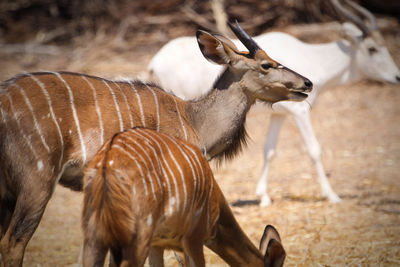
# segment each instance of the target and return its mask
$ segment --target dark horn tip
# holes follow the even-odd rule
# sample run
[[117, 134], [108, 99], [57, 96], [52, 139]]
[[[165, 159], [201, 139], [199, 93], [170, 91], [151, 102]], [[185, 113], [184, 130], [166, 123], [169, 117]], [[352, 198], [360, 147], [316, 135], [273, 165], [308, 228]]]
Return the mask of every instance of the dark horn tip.
[[228, 24], [231, 29], [238, 39], [242, 42], [245, 47], [249, 50], [250, 56], [254, 56], [257, 51], [262, 49], [256, 44], [256, 43], [240, 25], [236, 18], [235, 21], [236, 25], [231, 24], [233, 23], [228, 22]]
[[[236, 18], [234, 22], [227, 21], [227, 23], [231, 30], [234, 31], [237, 27], [237, 25], [239, 25], [237, 20]], [[235, 25], [236, 23], [236, 27]]]

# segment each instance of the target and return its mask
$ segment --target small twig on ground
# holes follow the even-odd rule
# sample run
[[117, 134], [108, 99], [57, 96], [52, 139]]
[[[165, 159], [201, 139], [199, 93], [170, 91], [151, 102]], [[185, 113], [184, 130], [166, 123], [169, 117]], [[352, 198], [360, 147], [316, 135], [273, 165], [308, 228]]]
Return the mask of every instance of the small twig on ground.
[[177, 261], [180, 267], [183, 267], [183, 264], [181, 259], [179, 255], [174, 251], [174, 254]]

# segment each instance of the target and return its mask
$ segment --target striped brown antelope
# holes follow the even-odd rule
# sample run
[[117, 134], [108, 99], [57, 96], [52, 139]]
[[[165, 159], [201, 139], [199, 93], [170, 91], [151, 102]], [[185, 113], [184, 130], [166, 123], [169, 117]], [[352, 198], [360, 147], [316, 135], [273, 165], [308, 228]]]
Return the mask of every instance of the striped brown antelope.
[[184, 139], [207, 151], [207, 157], [232, 157], [239, 151], [246, 138], [244, 124], [247, 112], [257, 99], [269, 103], [285, 100], [301, 101], [308, 96], [303, 92], [311, 92], [312, 85], [309, 80], [285, 67], [270, 58], [239, 26], [232, 25], [231, 28], [247, 47], [250, 52], [240, 52], [228, 39], [202, 31], [197, 31], [197, 39], [201, 50], [207, 59], [226, 66], [226, 70], [216, 82], [213, 90], [203, 97], [195, 101], [185, 101], [165, 92], [157, 86], [140, 82], [117, 82], [87, 75], [64, 72], [27, 73], [13, 78], [3, 83], [0, 92], [0, 231], [1, 235], [0, 248], [5, 266], [21, 266], [26, 246], [39, 223], [46, 206], [57, 183], [75, 190], [81, 190], [82, 186], [83, 168], [98, 150], [102, 144], [116, 133], [135, 126], [143, 126]]
[[204, 244], [220, 256], [231, 266], [282, 266], [286, 254], [280, 242], [279, 234], [273, 227], [267, 226], [260, 246], [263, 251], [258, 250], [247, 237], [236, 221], [229, 206], [215, 180], [207, 160], [196, 146], [168, 135], [144, 128], [135, 128], [117, 134], [104, 144], [100, 150], [88, 164], [84, 178], [84, 204], [82, 222], [84, 237], [83, 266], [103, 266], [106, 254], [109, 248], [117, 266], [143, 266], [148, 255], [151, 266], [163, 266], [163, 249], [170, 249], [184, 251], [186, 266], [205, 266], [203, 248]]

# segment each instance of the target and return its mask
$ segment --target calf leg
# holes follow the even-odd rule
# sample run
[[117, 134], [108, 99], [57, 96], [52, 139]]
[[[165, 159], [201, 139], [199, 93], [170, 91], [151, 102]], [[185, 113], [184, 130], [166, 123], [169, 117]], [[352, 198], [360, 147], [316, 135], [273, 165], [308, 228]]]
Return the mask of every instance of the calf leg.
[[205, 265], [204, 255], [203, 248], [203, 243], [202, 243], [200, 238], [195, 236], [191, 237], [193, 238], [186, 238], [183, 240], [183, 244], [185, 257], [185, 266], [192, 267], [204, 267]]
[[106, 246], [100, 241], [96, 238], [91, 238], [85, 237], [83, 248], [83, 266], [86, 267], [88, 266], [93, 267], [103, 267], [104, 265], [105, 258], [108, 250]]
[[164, 267], [163, 255], [164, 249], [159, 247], [152, 247], [150, 248], [149, 257], [149, 263], [151, 267]]
[[135, 228], [137, 230], [130, 242], [129, 245], [122, 248], [122, 258], [121, 265], [122, 267], [127, 266], [137, 266], [139, 267], [144, 266], [147, 256], [148, 258], [153, 232], [153, 225], [148, 223], [147, 216], [142, 217], [144, 218], [138, 218], [137, 224]]
[[140, 267], [144, 266], [146, 259], [149, 254], [151, 237], [150, 237], [148, 241], [140, 242], [141, 238], [137, 238], [139, 239], [134, 238], [129, 246], [123, 248], [122, 251], [122, 256], [121, 267], [133, 266], [137, 266]]

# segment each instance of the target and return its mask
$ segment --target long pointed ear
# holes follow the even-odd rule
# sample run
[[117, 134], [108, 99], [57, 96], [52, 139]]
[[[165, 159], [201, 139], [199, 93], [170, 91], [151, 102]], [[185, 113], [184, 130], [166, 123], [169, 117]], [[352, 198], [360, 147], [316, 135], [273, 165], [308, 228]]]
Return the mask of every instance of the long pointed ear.
[[280, 236], [278, 232], [275, 227], [271, 225], [267, 225], [264, 230], [264, 232], [260, 242], [260, 246], [259, 248], [262, 254], [264, 255], [266, 252], [267, 247], [269, 240], [274, 239], [280, 242], [281, 242]]
[[265, 229], [262, 237], [260, 243], [260, 251], [264, 256], [264, 260], [265, 266], [269, 266], [278, 267], [283, 266], [284, 261], [286, 256], [286, 253], [281, 243], [281, 240], [278, 231], [271, 225], [267, 225]]
[[230, 64], [233, 58], [235, 58], [235, 54], [239, 53], [233, 43], [229, 41], [229, 43], [220, 39], [226, 39], [224, 38], [219, 38], [207, 32], [200, 30], [199, 29], [196, 33], [197, 40], [201, 51], [205, 58], [210, 61], [219, 64]]
[[286, 255], [285, 251], [283, 247], [280, 242], [274, 239], [271, 239], [268, 243], [266, 254], [264, 256], [264, 266], [279, 267], [283, 266], [283, 265]]

